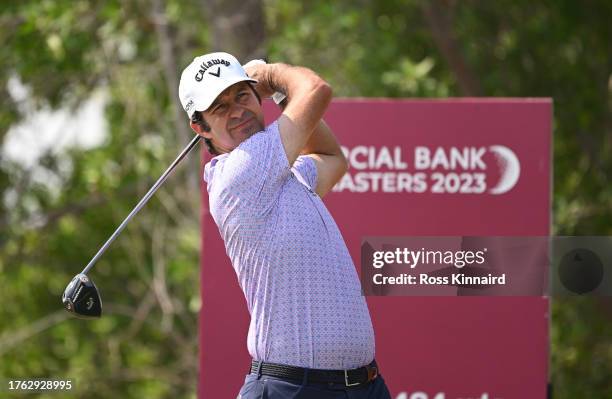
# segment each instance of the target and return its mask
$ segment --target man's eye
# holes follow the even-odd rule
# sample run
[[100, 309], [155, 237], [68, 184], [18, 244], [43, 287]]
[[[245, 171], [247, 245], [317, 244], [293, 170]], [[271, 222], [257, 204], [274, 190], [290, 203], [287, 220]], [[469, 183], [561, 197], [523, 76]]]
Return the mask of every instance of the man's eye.
[[225, 109], [225, 105], [220, 105], [216, 107], [213, 112], [214, 113], [216, 114], [224, 111]]

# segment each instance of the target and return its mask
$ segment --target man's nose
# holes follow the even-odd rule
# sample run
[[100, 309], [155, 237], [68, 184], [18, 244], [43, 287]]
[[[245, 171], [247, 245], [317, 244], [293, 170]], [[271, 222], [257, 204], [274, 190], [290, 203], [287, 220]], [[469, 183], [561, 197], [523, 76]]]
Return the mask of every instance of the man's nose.
[[232, 103], [230, 111], [230, 118], [236, 118], [240, 119], [242, 116], [244, 112], [244, 108], [238, 104], [234, 103]]

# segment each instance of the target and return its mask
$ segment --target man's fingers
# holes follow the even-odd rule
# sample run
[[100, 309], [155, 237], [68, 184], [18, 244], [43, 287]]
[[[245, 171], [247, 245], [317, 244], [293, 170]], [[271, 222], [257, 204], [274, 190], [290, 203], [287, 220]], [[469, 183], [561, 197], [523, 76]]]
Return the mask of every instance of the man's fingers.
[[[257, 65], [264, 65], [267, 63], [263, 60], [259, 59], [255, 59], [250, 61], [243, 65], [243, 67], [246, 71], [247, 68], [253, 67]], [[272, 96], [273, 101], [277, 104], [278, 104], [283, 101], [286, 97], [283, 93], [278, 92], [274, 92]]]
[[252, 60], [243, 65], [243, 69], [244, 67], [245, 69], [259, 64], [265, 64], [267, 63], [263, 60], [259, 59], [255, 59], [253, 60]]

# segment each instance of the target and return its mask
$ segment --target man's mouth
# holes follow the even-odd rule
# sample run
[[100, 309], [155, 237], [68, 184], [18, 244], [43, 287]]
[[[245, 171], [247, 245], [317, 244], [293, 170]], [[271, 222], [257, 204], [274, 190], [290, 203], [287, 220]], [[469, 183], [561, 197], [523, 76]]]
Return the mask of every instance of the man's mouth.
[[249, 118], [244, 121], [230, 128], [232, 130], [234, 130], [239, 129], [244, 127], [249, 123], [251, 122], [253, 118]]

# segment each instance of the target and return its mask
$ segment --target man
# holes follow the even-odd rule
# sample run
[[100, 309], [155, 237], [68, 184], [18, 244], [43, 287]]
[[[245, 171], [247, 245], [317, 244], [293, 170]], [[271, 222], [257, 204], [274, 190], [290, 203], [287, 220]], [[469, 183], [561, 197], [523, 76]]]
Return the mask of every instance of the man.
[[[333, 96], [330, 86], [310, 69], [282, 64], [249, 63], [245, 71], [236, 58], [226, 53], [212, 53], [196, 58], [182, 73], [179, 89], [181, 103], [191, 119], [191, 128], [204, 138], [210, 152], [216, 155], [205, 167], [204, 177], [209, 195], [210, 211], [219, 229], [246, 299], [251, 318], [247, 342], [249, 352], [253, 359], [252, 366], [238, 397], [243, 399], [260, 398], [391, 398], [374, 360], [374, 334], [365, 299], [361, 294], [357, 273], [339, 230], [321, 199], [346, 172], [347, 163], [334, 136], [321, 119]], [[265, 127], [261, 100], [276, 92], [286, 94], [283, 114], [275, 121]]]

